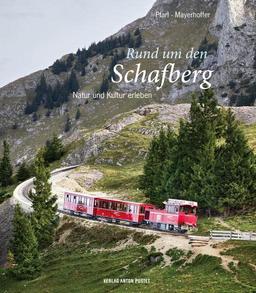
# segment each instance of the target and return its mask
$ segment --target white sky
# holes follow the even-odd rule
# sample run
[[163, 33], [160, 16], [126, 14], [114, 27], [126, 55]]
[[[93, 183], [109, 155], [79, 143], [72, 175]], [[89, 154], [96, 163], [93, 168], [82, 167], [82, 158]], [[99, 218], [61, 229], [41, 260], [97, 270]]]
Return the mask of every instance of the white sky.
[[78, 48], [87, 47], [94, 41], [98, 41], [103, 39], [118, 31], [120, 28], [134, 20], [145, 15], [152, 6], [155, 0], [80, 0], [0, 0], [0, 87], [18, 78], [49, 66], [58, 58], [68, 53], [76, 52]]

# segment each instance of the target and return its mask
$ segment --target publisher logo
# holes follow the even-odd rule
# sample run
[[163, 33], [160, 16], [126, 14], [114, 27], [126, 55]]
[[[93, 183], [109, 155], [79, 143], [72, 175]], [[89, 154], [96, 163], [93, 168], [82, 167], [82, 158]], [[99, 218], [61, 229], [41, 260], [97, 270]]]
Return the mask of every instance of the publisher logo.
[[150, 283], [150, 279], [146, 278], [105, 278], [107, 279], [103, 279], [103, 283], [106, 284], [148, 284]]

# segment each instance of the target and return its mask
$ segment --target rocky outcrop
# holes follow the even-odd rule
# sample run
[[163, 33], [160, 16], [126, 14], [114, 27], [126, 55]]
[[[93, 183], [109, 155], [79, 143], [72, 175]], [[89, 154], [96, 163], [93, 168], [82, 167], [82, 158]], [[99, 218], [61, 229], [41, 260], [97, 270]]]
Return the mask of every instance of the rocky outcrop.
[[101, 146], [103, 142], [115, 136], [125, 127], [129, 125], [137, 122], [143, 118], [143, 116], [136, 113], [131, 113], [126, 117], [122, 118], [122, 116], [118, 115], [110, 120], [110, 121], [106, 123], [104, 129], [97, 130], [90, 135], [88, 139], [86, 139], [82, 147], [70, 153], [63, 163], [65, 165], [81, 164], [81, 163], [86, 161], [93, 156], [97, 156], [101, 151]]
[[[254, 65], [256, 54], [256, 22], [255, 18], [256, 10], [256, 2], [253, 0], [219, 0], [217, 8], [212, 21], [208, 28], [208, 36], [216, 38], [216, 42], [218, 47], [216, 54], [208, 56], [202, 63], [199, 69], [209, 69], [214, 71], [211, 81], [213, 87], [218, 97], [219, 102], [223, 104], [229, 104], [234, 97], [242, 96], [247, 94], [247, 90], [252, 85], [256, 83], [256, 69]], [[178, 99], [197, 89], [199, 85], [191, 85], [178, 88], [176, 86], [172, 87], [167, 99], [172, 100]], [[234, 82], [237, 84], [237, 88], [230, 86]], [[247, 82], [245, 87], [242, 85]]]

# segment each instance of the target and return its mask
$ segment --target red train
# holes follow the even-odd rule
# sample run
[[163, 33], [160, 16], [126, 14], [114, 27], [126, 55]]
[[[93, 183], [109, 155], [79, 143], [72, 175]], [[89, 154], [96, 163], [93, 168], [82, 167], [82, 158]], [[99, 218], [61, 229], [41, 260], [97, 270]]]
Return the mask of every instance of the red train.
[[152, 204], [134, 202], [119, 200], [107, 197], [102, 197], [70, 192], [65, 192], [64, 197], [64, 210], [70, 213], [94, 219], [103, 219], [112, 222], [128, 222], [132, 225], [146, 225], [159, 230], [185, 232], [188, 227], [195, 227], [197, 223], [197, 218], [196, 214], [197, 206], [196, 202], [182, 200], [170, 199], [165, 203], [165, 209], [158, 209]]

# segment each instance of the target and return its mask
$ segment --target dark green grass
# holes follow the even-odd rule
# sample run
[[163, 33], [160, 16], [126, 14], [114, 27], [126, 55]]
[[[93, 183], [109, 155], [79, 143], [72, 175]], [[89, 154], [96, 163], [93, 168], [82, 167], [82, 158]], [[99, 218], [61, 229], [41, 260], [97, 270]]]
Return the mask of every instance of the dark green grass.
[[235, 259], [239, 261], [237, 266], [232, 265], [231, 268], [236, 275], [237, 280], [248, 286], [248, 288], [256, 288], [255, 282], [256, 278], [256, 241], [229, 241], [224, 244], [224, 249], [226, 246], [226, 250], [222, 253], [225, 255], [231, 255]]
[[[92, 253], [88, 251], [82, 252], [76, 248], [68, 253], [62, 254], [63, 250], [57, 246], [52, 252], [52, 256], [48, 260], [48, 253], [44, 258], [44, 267], [41, 277], [32, 281], [17, 281], [10, 276], [1, 274], [0, 279], [2, 292], [9, 292], [13, 293], [20, 292], [31, 293], [38, 292], [40, 287], [40, 292], [99, 292], [215, 292], [253, 292], [251, 288], [235, 282], [234, 275], [224, 270], [221, 266], [218, 258], [207, 256], [198, 256], [192, 264], [186, 265], [181, 268], [178, 263], [170, 267], [162, 268], [160, 264], [153, 264], [148, 261], [149, 256], [145, 249], [141, 247], [137, 247], [131, 248], [117, 252], [111, 252]], [[150, 279], [150, 284], [105, 284], [103, 279]], [[241, 275], [241, 282], [247, 282]]]
[[125, 285], [117, 289], [115, 292], [182, 292], [186, 293], [208, 292], [217, 293], [240, 292], [253, 292], [247, 287], [235, 282], [233, 274], [226, 271], [220, 266], [220, 259], [210, 256], [200, 255], [190, 264], [188, 264], [183, 267], [180, 267], [180, 262], [170, 267], [162, 268], [158, 266], [144, 272], [141, 277], [150, 279], [150, 284], [146, 285]]

